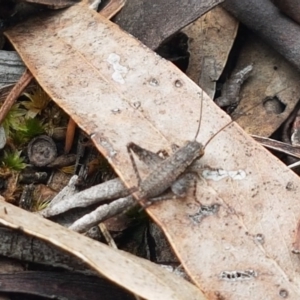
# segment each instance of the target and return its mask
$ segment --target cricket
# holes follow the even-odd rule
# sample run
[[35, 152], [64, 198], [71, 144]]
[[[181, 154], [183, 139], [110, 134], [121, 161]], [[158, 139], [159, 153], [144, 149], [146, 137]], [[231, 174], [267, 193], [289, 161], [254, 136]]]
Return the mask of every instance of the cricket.
[[[202, 94], [200, 106], [200, 110], [198, 127], [195, 135], [194, 140], [186, 142], [183, 146], [179, 148], [170, 156], [163, 160], [158, 155], [140, 147], [133, 143], [128, 143], [127, 148], [133, 168], [138, 180], [138, 194], [137, 198], [139, 202], [146, 200], [146, 207], [157, 201], [167, 199], [170, 197], [161, 195], [170, 187], [174, 195], [172, 198], [182, 198], [185, 196], [191, 181], [196, 179], [198, 175], [196, 170], [189, 169], [195, 161], [200, 159], [204, 155], [206, 146], [222, 131], [233, 123], [234, 119], [220, 129], [209, 138], [209, 139], [204, 146], [196, 140], [200, 131], [201, 125], [203, 101], [203, 94]], [[244, 81], [248, 78], [254, 66], [250, 65], [234, 74], [233, 78], [229, 86], [229, 89], [235, 89], [233, 97], [236, 98]], [[141, 161], [146, 162], [147, 165], [154, 165], [152, 172], [143, 180], [140, 177], [132, 152], [133, 152], [138, 156]]]

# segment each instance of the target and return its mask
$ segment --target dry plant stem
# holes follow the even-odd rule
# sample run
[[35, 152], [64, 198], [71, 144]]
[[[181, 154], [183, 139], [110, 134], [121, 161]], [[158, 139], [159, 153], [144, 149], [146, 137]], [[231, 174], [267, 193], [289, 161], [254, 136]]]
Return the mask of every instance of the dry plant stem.
[[255, 135], [251, 135], [254, 139], [265, 147], [271, 149], [287, 154], [297, 158], [300, 159], [300, 149], [296, 146], [294, 146], [288, 143], [285, 143], [268, 138], [257, 136]]
[[295, 236], [293, 246], [292, 252], [295, 254], [300, 254], [300, 221], [298, 221], [297, 227], [295, 232]]
[[76, 123], [74, 121], [70, 116], [67, 128], [66, 137], [65, 142], [64, 153], [67, 154], [69, 153], [72, 147], [74, 139], [76, 127]]
[[297, 167], [300, 166], [300, 161], [298, 161], [296, 162], [291, 164], [287, 166], [288, 168], [292, 169]]
[[55, 197], [47, 208], [40, 212], [40, 214], [47, 218], [63, 213], [73, 208], [78, 207], [85, 207], [108, 200], [112, 200], [128, 196], [129, 192], [120, 179], [117, 178], [92, 187], [75, 194], [69, 195], [69, 196], [65, 194], [64, 189], [62, 190], [62, 194], [60, 193]]
[[111, 18], [121, 10], [125, 4], [126, 1], [124, 0], [110, 0], [107, 4], [99, 13], [103, 16], [109, 19]]
[[251, 0], [226, 0], [220, 5], [232, 14], [245, 25], [261, 37], [263, 41], [267, 42], [271, 47], [275, 49], [297, 68], [300, 69], [300, 42], [299, 38], [300, 32], [300, 26], [280, 12], [276, 6], [271, 3], [271, 1]]
[[108, 245], [113, 248], [117, 249], [117, 246], [115, 242], [107, 228], [105, 224], [104, 223], [100, 223], [99, 226], [100, 229], [102, 234], [104, 237]]
[[119, 199], [109, 204], [106, 204], [101, 206], [89, 214], [86, 215], [80, 219], [74, 222], [69, 228], [70, 229], [80, 233], [86, 232], [88, 230], [92, 227], [114, 216], [123, 212], [129, 208], [127, 207], [131, 207], [136, 204], [135, 199], [131, 196]]
[[30, 82], [33, 78], [33, 76], [30, 71], [27, 68], [26, 70], [12, 89], [8, 95], [0, 109], [0, 123], [1, 125], [13, 105], [22, 92]]

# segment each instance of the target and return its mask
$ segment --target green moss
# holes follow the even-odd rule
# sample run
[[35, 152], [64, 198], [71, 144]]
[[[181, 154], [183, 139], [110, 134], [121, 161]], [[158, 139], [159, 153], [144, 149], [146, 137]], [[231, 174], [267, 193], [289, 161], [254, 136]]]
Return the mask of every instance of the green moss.
[[25, 168], [26, 168], [27, 164], [24, 162], [24, 158], [20, 156], [22, 151], [18, 151], [10, 152], [4, 151], [4, 155], [2, 159], [2, 166], [8, 169], [12, 170], [19, 171]]

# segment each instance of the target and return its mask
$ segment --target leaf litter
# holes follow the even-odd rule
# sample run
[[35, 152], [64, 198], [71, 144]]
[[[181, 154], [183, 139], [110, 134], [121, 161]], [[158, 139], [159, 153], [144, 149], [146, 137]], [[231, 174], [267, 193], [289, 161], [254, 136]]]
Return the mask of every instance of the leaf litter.
[[[190, 217], [203, 213], [192, 195], [183, 200], [167, 201], [148, 208], [148, 212], [164, 230], [186, 270], [195, 282], [205, 293], [208, 298], [215, 299], [220, 296], [233, 297], [249, 297], [255, 293], [259, 298], [280, 295], [284, 289], [292, 298], [299, 294], [297, 257], [290, 254], [294, 230], [297, 222], [291, 218], [291, 212], [299, 216], [299, 208], [295, 201], [300, 180], [282, 164], [271, 156], [243, 132], [236, 124], [223, 131], [210, 143], [201, 162], [206, 169], [221, 169], [226, 171], [243, 170], [247, 175], [245, 179], [238, 181], [229, 178], [219, 181], [202, 179], [198, 184], [197, 197], [206, 206], [218, 205], [218, 211], [196, 221]], [[30, 36], [32, 45], [27, 44], [25, 37], [19, 37], [17, 31], [24, 36], [22, 27], [9, 33], [10, 38], [28, 66], [46, 91], [69, 113], [82, 128], [91, 134], [96, 145], [109, 159], [128, 187], [134, 186], [129, 160], [124, 150], [127, 143], [133, 141], [152, 150], [170, 149], [171, 143], [181, 144], [196, 131], [185, 129], [188, 125], [197, 125], [197, 113], [188, 109], [198, 107], [201, 90], [171, 65], [157, 57], [134, 40], [119, 31], [115, 30], [113, 25], [95, 15], [90, 16], [101, 24], [99, 30], [93, 31], [93, 35], [103, 31], [103, 38], [97, 43], [110, 45], [97, 56], [98, 62], [94, 62], [94, 52], [86, 52], [83, 60], [81, 49], [88, 49], [81, 44], [84, 38], [80, 42], [72, 40], [71, 29], [58, 30], [64, 21], [71, 27], [69, 20], [75, 17], [78, 6], [74, 6], [65, 14], [60, 14], [60, 24], [56, 25], [55, 19], [45, 21], [47, 29], [56, 28], [68, 45], [72, 44], [72, 48], [65, 52], [60, 39], [60, 53], [68, 53], [83, 64], [80, 69], [82, 76], [77, 80], [72, 67], [64, 59], [51, 61], [51, 72], [55, 73], [49, 75], [46, 55], [35, 53], [33, 49], [40, 45], [38, 32], [44, 25], [29, 25], [27, 29]], [[204, 94], [203, 127], [211, 130], [201, 130], [201, 140], [205, 141], [229, 120], [217, 109]], [[108, 54], [118, 52], [120, 63], [126, 66], [130, 72], [126, 73], [124, 85], [117, 84], [112, 77], [113, 71], [107, 61]], [[65, 91], [57, 84], [57, 74], [62, 60], [70, 71], [61, 82], [66, 82]], [[137, 61], [145, 56], [149, 62], [150, 75], [143, 69], [137, 67]], [[123, 124], [133, 115], [136, 128], [142, 128], [141, 133]], [[83, 96], [77, 94], [82, 91], [86, 99], [94, 99], [89, 110], [80, 102]], [[108, 105], [99, 107], [94, 106], [98, 96], [105, 97]], [[97, 86], [92, 77], [84, 78], [86, 72], [90, 71], [97, 76]], [[132, 100], [141, 102], [140, 109], [136, 110], [132, 104]], [[43, 41], [43, 46], [51, 53], [50, 42]], [[116, 41], [126, 40], [126, 44], [116, 48]], [[89, 88], [97, 88], [97, 93], [84, 89], [88, 81]], [[220, 115], [220, 120], [211, 122], [213, 114]], [[180, 113], [172, 108], [172, 114], [165, 115], [170, 108], [179, 107]], [[110, 114], [113, 109], [119, 109], [122, 114]], [[37, 229], [30, 229], [30, 234], [37, 235]], [[114, 38], [105, 34], [108, 30], [113, 32]], [[56, 236], [54, 243], [61, 243], [60, 238]], [[284, 242], [278, 244], [277, 239], [278, 235]], [[18, 224], [28, 225], [18, 218]], [[142, 91], [135, 90], [142, 86], [146, 88]], [[180, 88], [172, 83], [181, 82]], [[84, 70], [84, 62], [90, 67]], [[128, 134], [124, 140], [124, 128]], [[159, 83], [152, 88], [151, 82]], [[183, 128], [182, 132], [173, 128]], [[14, 226], [9, 221], [1, 221]], [[150, 100], [145, 97], [148, 91]], [[234, 152], [231, 145], [235, 145]], [[73, 81], [68, 80], [70, 75]]]

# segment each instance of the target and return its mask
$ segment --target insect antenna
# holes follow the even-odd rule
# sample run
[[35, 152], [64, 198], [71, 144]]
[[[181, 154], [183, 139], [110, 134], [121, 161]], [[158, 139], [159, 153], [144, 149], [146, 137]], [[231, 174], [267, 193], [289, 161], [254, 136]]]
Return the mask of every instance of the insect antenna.
[[[240, 114], [240, 116], [232, 120], [220, 129], [210, 137], [206, 143], [205, 142], [204, 149], [205, 149], [210, 142], [222, 131], [228, 127], [242, 116]], [[249, 110], [244, 111], [243, 115], [244, 114], [245, 114], [252, 110], [256, 107], [262, 104], [261, 102], [257, 104], [248, 109]]]
[[194, 140], [196, 140], [197, 137], [200, 131], [201, 124], [202, 118], [203, 102], [203, 91], [201, 88], [201, 99], [200, 103], [201, 101], [200, 110], [200, 114], [198, 126], [195, 136]]
[[[203, 106], [203, 90], [201, 87], [201, 92], [197, 94], [200, 96], [200, 113], [198, 127], [195, 136], [194, 140], [196, 141], [198, 134], [199, 134], [202, 120]], [[204, 53], [205, 35], [203, 28], [202, 18], [201, 17], [200, 26], [200, 34], [203, 33], [204, 33], [204, 38], [200, 48], [200, 53]], [[204, 58], [202, 58], [202, 62], [201, 64], [203, 67], [204, 63]]]

